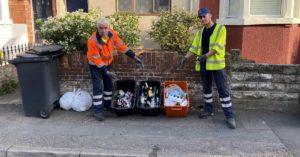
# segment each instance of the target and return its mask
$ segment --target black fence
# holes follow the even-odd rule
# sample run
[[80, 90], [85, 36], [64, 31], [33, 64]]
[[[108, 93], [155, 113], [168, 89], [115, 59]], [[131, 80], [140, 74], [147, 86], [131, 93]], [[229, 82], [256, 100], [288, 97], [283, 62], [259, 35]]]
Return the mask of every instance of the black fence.
[[[28, 44], [17, 44], [19, 45], [15, 45], [7, 46], [3, 47], [1, 51], [0, 49], [0, 66], [4, 66], [6, 65], [10, 63], [8, 61], [13, 59], [17, 57], [17, 55], [19, 55], [24, 53], [31, 48], [33, 47]], [[33, 46], [41, 46], [44, 44], [36, 44]]]

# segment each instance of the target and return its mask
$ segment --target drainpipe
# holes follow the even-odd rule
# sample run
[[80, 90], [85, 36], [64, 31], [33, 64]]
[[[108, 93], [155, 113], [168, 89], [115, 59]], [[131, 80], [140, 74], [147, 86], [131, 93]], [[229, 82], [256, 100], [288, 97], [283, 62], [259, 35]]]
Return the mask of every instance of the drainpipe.
[[[31, 11], [32, 25], [33, 41], [32, 45], [33, 44], [35, 43], [35, 30], [34, 19], [33, 8], [33, 4], [32, 0], [30, 0], [30, 6], [31, 10], [30, 8]], [[28, 36], [29, 38], [29, 33]]]
[[192, 13], [193, 9], [193, 0], [189, 0], [189, 5], [190, 13]]

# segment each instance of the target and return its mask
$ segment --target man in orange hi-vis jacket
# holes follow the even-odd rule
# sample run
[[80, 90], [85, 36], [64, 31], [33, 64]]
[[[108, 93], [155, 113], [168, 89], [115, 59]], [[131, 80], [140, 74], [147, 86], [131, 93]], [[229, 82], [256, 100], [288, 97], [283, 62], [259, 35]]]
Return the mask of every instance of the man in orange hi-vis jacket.
[[93, 33], [87, 42], [88, 51], [87, 52], [87, 57], [90, 69], [92, 82], [93, 86], [93, 105], [94, 115], [97, 120], [102, 121], [106, 118], [103, 113], [105, 108], [108, 112], [111, 111], [112, 90], [113, 86], [112, 80], [116, 78], [115, 73], [111, 72], [111, 68], [110, 66], [113, 60], [113, 52], [115, 47], [118, 51], [118, 53], [124, 53], [131, 58], [134, 59], [137, 64], [143, 66], [142, 61], [136, 56], [134, 52], [125, 45], [118, 35], [117, 32], [111, 29], [109, 20], [106, 18], [102, 18], [97, 21], [96, 25], [97, 27], [97, 31]]

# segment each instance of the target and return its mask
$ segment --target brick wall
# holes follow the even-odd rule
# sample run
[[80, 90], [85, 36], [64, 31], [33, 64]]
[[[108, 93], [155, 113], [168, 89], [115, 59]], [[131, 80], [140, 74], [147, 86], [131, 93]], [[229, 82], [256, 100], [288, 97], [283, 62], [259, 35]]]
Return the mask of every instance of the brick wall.
[[27, 26], [27, 30], [30, 44], [33, 44], [33, 30], [32, 19], [33, 19], [31, 15], [31, 9], [30, 0], [9, 0], [9, 7], [11, 19], [12, 19], [14, 24], [26, 24]]
[[[300, 111], [299, 103], [300, 83], [300, 65], [282, 65], [256, 64], [251, 61], [245, 60], [241, 61], [239, 57], [239, 51], [234, 50], [229, 54], [226, 55], [228, 82], [234, 107], [234, 108], [251, 109], [261, 109], [281, 111]], [[182, 68], [177, 67], [179, 58], [178, 54], [174, 52], [157, 50], [137, 50], [135, 52], [144, 51], [145, 65], [145, 69], [139, 69], [130, 58], [124, 55], [119, 56], [115, 56], [113, 67], [118, 76], [118, 79], [127, 79], [139, 81], [151, 80], [162, 81], [160, 82], [167, 81], [184, 80], [188, 82], [189, 94], [192, 106], [197, 107], [203, 105], [202, 92], [202, 88], [200, 80], [200, 74], [194, 71], [194, 59], [189, 59], [186, 67]], [[90, 75], [85, 55], [81, 53], [75, 53], [71, 55], [64, 55], [60, 60], [60, 72], [59, 72], [61, 93], [71, 90], [76, 87], [81, 88], [90, 92], [92, 88], [89, 74]], [[214, 87], [213, 93], [214, 97], [215, 107], [220, 110], [220, 106], [216, 88]]]
[[[144, 63], [145, 67], [143, 69], [139, 69], [134, 63], [134, 61], [125, 55], [116, 56], [113, 65], [113, 69], [117, 74], [119, 79], [128, 79], [137, 81], [145, 81], [149, 80], [154, 81], [187, 81], [188, 83], [189, 93], [192, 106], [198, 106], [203, 105], [202, 92], [202, 87], [200, 83], [200, 74], [194, 70], [194, 59], [189, 59], [186, 66], [183, 68], [179, 68], [178, 65], [179, 58], [177, 53], [175, 52], [156, 50], [137, 50], [134, 52], [144, 51]], [[75, 53], [71, 55], [64, 55], [60, 60], [60, 77], [61, 93], [72, 90], [74, 88], [81, 88], [87, 90], [91, 92], [92, 87], [91, 86], [90, 75], [88, 67], [86, 63], [86, 59], [84, 55], [80, 53]], [[218, 103], [218, 100], [215, 96], [215, 99]]]

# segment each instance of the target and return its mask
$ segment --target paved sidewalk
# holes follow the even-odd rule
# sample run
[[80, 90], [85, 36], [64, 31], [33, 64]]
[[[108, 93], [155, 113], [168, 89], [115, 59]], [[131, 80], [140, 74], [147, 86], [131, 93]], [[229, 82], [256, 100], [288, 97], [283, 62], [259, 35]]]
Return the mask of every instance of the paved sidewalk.
[[[186, 118], [170, 118], [162, 115], [150, 117], [137, 114], [123, 117], [116, 117], [107, 119], [103, 122], [99, 122], [95, 120], [90, 111], [80, 113], [72, 111], [64, 111], [58, 108], [53, 110], [49, 119], [43, 119], [36, 117], [27, 117], [23, 114], [22, 105], [4, 104], [0, 104], [0, 157], [17, 157], [21, 156], [30, 157], [46, 157], [58, 156], [71, 157], [75, 156], [79, 157], [106, 156], [147, 156], [151, 157], [162, 156], [194, 157], [219, 156], [249, 156], [253, 157], [262, 156], [300, 156], [300, 114], [294, 114], [260, 111], [237, 111], [237, 124], [238, 128], [234, 130], [228, 129], [225, 123], [223, 113], [218, 113], [212, 118], [201, 120], [197, 118], [197, 112], [191, 110]], [[0, 96], [0, 102], [5, 99]]]

